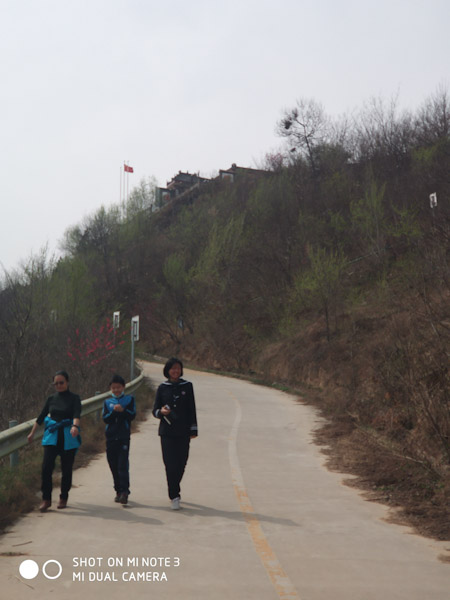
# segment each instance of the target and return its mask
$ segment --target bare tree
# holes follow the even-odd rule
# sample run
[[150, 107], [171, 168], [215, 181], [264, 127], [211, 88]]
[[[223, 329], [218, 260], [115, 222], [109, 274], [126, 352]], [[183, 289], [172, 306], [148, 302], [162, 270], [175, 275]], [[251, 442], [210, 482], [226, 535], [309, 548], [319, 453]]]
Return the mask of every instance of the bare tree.
[[417, 141], [419, 144], [428, 145], [432, 144], [440, 140], [449, 139], [450, 133], [450, 101], [447, 89], [440, 85], [434, 94], [425, 101], [421, 108], [415, 121]]
[[34, 400], [35, 388], [44, 389], [48, 379], [51, 360], [54, 356], [54, 341], [51, 336], [45, 337], [52, 326], [52, 318], [49, 289], [49, 281], [53, 267], [53, 260], [47, 258], [47, 250], [43, 249], [38, 255], [32, 257], [13, 272], [4, 271], [0, 300], [0, 361], [2, 376], [2, 390], [7, 392], [7, 398], [0, 408], [0, 418], [3, 426], [7, 418], [23, 419]]
[[404, 159], [412, 148], [414, 141], [414, 126], [411, 114], [407, 110], [400, 114], [398, 108], [398, 100], [395, 96], [388, 104], [381, 98], [372, 98], [355, 119], [354, 130], [355, 141], [354, 146], [356, 155], [355, 159], [361, 161], [371, 160], [382, 157], [388, 165], [396, 167], [402, 164]]
[[320, 145], [329, 142], [331, 127], [330, 122], [323, 109], [322, 105], [312, 99], [299, 99], [294, 108], [285, 111], [283, 116], [277, 124], [277, 132], [281, 137], [286, 138], [292, 151], [296, 151], [302, 154], [308, 161], [314, 173], [316, 169], [315, 148]]

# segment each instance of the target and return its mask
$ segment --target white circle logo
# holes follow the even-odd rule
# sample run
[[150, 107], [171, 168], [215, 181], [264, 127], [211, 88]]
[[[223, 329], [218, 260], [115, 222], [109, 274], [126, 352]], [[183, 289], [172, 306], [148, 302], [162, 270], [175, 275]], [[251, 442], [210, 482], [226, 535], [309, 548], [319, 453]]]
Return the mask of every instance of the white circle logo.
[[[62, 567], [61, 563], [55, 560], [51, 559], [46, 561], [42, 567], [42, 573], [46, 578], [51, 580], [56, 579], [60, 577], [62, 573]], [[19, 568], [19, 572], [21, 576], [25, 579], [34, 579], [38, 575], [39, 571], [39, 567], [37, 563], [33, 560], [25, 560], [20, 564]], [[57, 570], [56, 574], [51, 574], [54, 569], [50, 569], [50, 573], [47, 572], [47, 567], [52, 564], [54, 564], [57, 566]]]
[[34, 579], [37, 575], [39, 571], [39, 566], [35, 561], [31, 560], [25, 560], [20, 564], [19, 571], [21, 576], [25, 579]]
[[[52, 559], [45, 562], [42, 568], [42, 571], [44, 575], [47, 579], [55, 579], [59, 578], [62, 572], [62, 564], [57, 561]], [[55, 575], [49, 575], [46, 571], [47, 566], [52, 563], [53, 563], [57, 565], [59, 569], [58, 573]]]

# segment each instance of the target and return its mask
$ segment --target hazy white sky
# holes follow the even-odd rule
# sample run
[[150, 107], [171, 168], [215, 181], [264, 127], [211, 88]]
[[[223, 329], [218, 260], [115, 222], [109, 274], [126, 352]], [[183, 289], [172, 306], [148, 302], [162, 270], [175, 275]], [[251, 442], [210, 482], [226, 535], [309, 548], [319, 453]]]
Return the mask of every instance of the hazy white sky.
[[0, 0], [0, 142], [1, 212], [0, 261], [8, 270], [47, 243], [52, 252], [68, 226], [74, 225], [101, 206], [119, 202], [120, 167], [126, 159], [134, 169], [129, 186], [137, 185], [142, 177], [155, 176], [161, 186], [180, 170], [208, 175], [230, 165], [253, 166], [282, 144], [273, 131], [283, 109], [292, 107], [300, 96], [320, 101], [332, 117], [359, 107], [373, 96], [389, 98], [398, 94], [401, 106], [414, 109], [441, 84], [450, 88], [450, 1], [442, 0], [190, 0]]

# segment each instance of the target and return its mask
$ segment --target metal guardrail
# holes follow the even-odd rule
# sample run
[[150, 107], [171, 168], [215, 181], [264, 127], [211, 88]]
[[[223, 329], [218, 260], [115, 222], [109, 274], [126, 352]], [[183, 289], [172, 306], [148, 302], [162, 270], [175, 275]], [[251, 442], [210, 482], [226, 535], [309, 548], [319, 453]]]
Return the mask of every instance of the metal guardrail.
[[[24, 446], [28, 445], [28, 441], [27, 437], [36, 419], [32, 419], [4, 431], [0, 432], [0, 458], [4, 457]], [[81, 417], [101, 409], [105, 399], [111, 396], [111, 391], [91, 397], [82, 401], [82, 410]], [[125, 388], [125, 392], [131, 392], [137, 389], [144, 381], [144, 375], [140, 374], [137, 378], [127, 384]], [[35, 439], [43, 436], [44, 427], [39, 427], [35, 433]]]

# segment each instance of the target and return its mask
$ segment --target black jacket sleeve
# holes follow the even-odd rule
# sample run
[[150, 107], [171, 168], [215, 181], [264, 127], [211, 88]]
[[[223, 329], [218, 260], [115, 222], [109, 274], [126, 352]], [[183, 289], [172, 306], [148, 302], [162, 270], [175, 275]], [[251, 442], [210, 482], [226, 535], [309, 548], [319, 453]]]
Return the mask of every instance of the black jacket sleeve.
[[157, 418], [160, 419], [164, 416], [160, 413], [160, 409], [164, 406], [163, 399], [163, 392], [162, 394], [163, 385], [160, 385], [157, 390], [154, 405], [152, 410], [152, 414]]
[[73, 402], [74, 406], [73, 413], [73, 418], [81, 419], [81, 412], [82, 408], [81, 399], [79, 395], [74, 394]]
[[36, 421], [40, 426], [42, 424], [46, 416], [47, 416], [49, 412], [49, 408], [50, 396], [46, 401], [44, 406], [41, 412], [37, 418]]
[[198, 436], [198, 426], [197, 422], [196, 409], [194, 393], [192, 384], [190, 382], [189, 386], [190, 386], [189, 408], [189, 412], [190, 436]]

